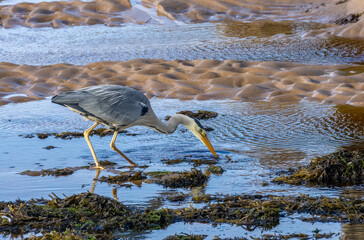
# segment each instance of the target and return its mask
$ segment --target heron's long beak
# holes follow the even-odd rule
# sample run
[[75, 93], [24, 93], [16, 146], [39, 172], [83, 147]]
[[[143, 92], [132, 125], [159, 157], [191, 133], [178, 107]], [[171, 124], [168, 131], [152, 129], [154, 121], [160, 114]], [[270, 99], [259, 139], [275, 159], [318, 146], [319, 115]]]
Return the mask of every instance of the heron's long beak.
[[217, 155], [214, 149], [206, 135], [205, 136], [201, 136], [200, 140], [204, 143], [214, 156], [216, 157]]

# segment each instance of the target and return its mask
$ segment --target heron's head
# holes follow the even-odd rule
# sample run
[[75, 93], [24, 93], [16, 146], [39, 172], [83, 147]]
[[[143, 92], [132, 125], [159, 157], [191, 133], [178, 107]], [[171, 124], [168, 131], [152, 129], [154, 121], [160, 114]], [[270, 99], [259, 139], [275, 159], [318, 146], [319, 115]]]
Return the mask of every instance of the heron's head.
[[203, 126], [202, 125], [197, 119], [191, 118], [190, 118], [191, 120], [186, 124], [185, 125], [198, 139], [204, 143], [214, 156], [218, 156], [217, 155], [207, 136], [206, 131], [205, 131]]

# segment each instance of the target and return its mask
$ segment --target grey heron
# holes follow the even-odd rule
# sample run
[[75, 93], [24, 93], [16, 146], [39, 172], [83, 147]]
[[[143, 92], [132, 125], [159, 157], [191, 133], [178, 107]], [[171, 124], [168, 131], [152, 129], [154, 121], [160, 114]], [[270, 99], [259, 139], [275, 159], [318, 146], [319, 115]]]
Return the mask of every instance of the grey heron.
[[204, 143], [214, 156], [218, 156], [217, 155], [209, 140], [203, 127], [198, 120], [181, 114], [176, 114], [169, 119], [167, 123], [162, 122], [155, 114], [147, 97], [142, 93], [127, 87], [115, 85], [97, 85], [73, 91], [61, 93], [53, 97], [51, 101], [66, 107], [73, 111], [82, 115], [86, 120], [90, 120], [95, 122], [91, 127], [84, 131], [84, 137], [90, 149], [96, 165], [95, 168], [102, 169], [89, 138], [89, 136], [93, 129], [100, 124], [107, 126], [114, 132], [110, 145], [111, 148], [128, 161], [132, 166], [137, 165], [125, 155], [115, 146], [115, 142], [118, 132], [127, 128], [138, 125], [145, 126], [160, 133], [167, 134], [172, 134], [176, 129], [179, 124], [181, 124], [188, 128], [198, 139]]

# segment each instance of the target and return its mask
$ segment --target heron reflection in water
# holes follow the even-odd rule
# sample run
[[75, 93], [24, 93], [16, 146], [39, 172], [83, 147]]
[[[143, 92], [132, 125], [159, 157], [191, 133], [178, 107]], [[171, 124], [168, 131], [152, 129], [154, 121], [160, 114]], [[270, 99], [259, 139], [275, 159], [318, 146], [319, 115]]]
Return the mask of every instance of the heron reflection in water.
[[62, 105], [77, 113], [81, 114], [84, 118], [95, 122], [91, 127], [84, 132], [84, 136], [90, 149], [96, 165], [95, 169], [103, 169], [98, 160], [89, 138], [89, 136], [93, 129], [100, 124], [107, 126], [114, 132], [110, 145], [111, 148], [128, 161], [132, 166], [137, 165], [125, 155], [115, 146], [115, 142], [118, 132], [127, 128], [134, 126], [144, 126], [163, 134], [172, 134], [176, 129], [179, 124], [181, 124], [188, 128], [196, 137], [204, 143], [214, 156], [218, 156], [217, 155], [209, 140], [203, 127], [198, 120], [181, 114], [176, 114], [169, 119], [167, 123], [162, 122], [155, 114], [147, 97], [143, 94], [133, 89], [127, 87], [115, 85], [100, 85], [85, 88], [78, 90], [58, 94], [52, 98], [52, 102]]

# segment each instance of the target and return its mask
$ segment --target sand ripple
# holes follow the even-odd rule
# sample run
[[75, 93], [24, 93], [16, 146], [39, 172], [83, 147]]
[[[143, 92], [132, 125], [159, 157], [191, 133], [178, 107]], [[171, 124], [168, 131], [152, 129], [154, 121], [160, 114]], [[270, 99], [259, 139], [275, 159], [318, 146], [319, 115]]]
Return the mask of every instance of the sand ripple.
[[0, 6], [0, 26], [7, 28], [19, 25], [31, 27], [51, 27], [58, 28], [63, 26], [103, 24], [109, 26], [120, 26], [124, 23], [130, 22], [139, 23], [176, 24], [183, 22], [195, 22], [238, 20], [250, 21], [259, 19], [282, 20], [286, 19], [295, 20], [306, 20], [330, 23], [354, 14], [359, 21], [341, 26], [337, 25], [331, 28], [312, 33], [312, 35], [330, 35], [350, 37], [364, 37], [364, 20], [361, 16], [364, 12], [364, 2], [360, 0], [341, 1], [323, 0], [277, 0], [273, 1], [257, 0], [184, 0], [112, 0], [96, 0], [91, 2], [73, 1], [69, 2], [64, 1], [33, 3], [21, 3], [14, 5]]
[[230, 19], [256, 19], [261, 16], [265, 18], [287, 17], [287, 15], [293, 15], [297, 12], [302, 12], [302, 1], [294, 0], [288, 2], [285, 0], [279, 0], [272, 3], [266, 1], [256, 0], [247, 0], [243, 1], [233, 0], [225, 1], [209, 0], [205, 1], [197, 0], [179, 1], [181, 0], [146, 0], [140, 1], [118, 0], [96, 0], [90, 2], [74, 1], [68, 2], [64, 1], [33, 3], [21, 3], [14, 5], [4, 6], [0, 6], [0, 25], [6, 28], [12, 27], [16, 25], [21, 25], [31, 27], [53, 27], [57, 28], [66, 25], [85, 25], [104, 24], [110, 26], [117, 26], [126, 22], [149, 23], [169, 23], [164, 19], [169, 19], [174, 21], [195, 22], [212, 21]]
[[152, 20], [152, 16], [146, 12], [137, 8], [133, 8], [129, 0], [98, 0], [90, 2], [74, 1], [69, 2], [65, 1], [33, 3], [29, 3], [25, 2], [14, 5], [4, 6], [0, 6], [0, 26], [7, 28], [19, 25], [30, 27], [51, 27], [58, 28], [63, 26], [86, 25], [104, 24], [110, 26], [119, 26], [127, 22], [131, 22], [144, 23]]
[[150, 97], [205, 100], [210, 99], [230, 99], [246, 101], [254, 101], [265, 100], [273, 102], [298, 102], [303, 100], [316, 101], [322, 103], [347, 104], [359, 106], [364, 106], [364, 65], [345, 65], [323, 66], [278, 62], [250, 62], [227, 60], [223, 61], [211, 60], [201, 60], [187, 61], [177, 60], [173, 61], [138, 59], [122, 62], [99, 62], [82, 66], [66, 64], [58, 64], [47, 66], [20, 65], [8, 63], [0, 63], [0, 106], [12, 102], [22, 102], [36, 100], [65, 91], [73, 90], [93, 85], [104, 84], [114, 84], [132, 87], [144, 92]]

